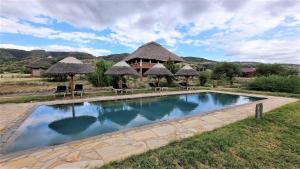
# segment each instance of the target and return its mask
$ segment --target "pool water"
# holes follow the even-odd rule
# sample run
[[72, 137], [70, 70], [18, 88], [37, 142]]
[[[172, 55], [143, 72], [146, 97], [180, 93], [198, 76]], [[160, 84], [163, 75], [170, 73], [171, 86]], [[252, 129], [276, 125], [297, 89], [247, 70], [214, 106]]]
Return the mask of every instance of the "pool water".
[[103, 101], [58, 105], [47, 105], [39, 106], [21, 125], [17, 130], [14, 138], [6, 148], [6, 152], [14, 152], [34, 148], [60, 144], [71, 141], [98, 135], [154, 123], [162, 121], [169, 120], [219, 109], [230, 106], [239, 105], [259, 100], [262, 98], [234, 95], [208, 92], [194, 94], [166, 96], [117, 101]]

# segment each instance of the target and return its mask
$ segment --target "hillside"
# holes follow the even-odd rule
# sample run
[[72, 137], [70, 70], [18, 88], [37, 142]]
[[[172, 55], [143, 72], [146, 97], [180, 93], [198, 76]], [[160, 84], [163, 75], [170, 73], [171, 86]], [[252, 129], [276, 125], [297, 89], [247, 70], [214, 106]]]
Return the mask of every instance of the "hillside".
[[182, 57], [185, 61], [190, 62], [216, 62], [214, 61], [203, 58], [199, 57], [186, 56], [188, 57]]
[[92, 55], [87, 53], [79, 52], [58, 52], [54, 51], [36, 50], [29, 51], [14, 49], [6, 49], [0, 48], [0, 73], [3, 72], [21, 72], [25, 71], [25, 66], [31, 62], [32, 62], [39, 59], [46, 58], [49, 56], [52, 56], [53, 61], [57, 61], [62, 59], [68, 56], [72, 56], [77, 58], [80, 59], [93, 59], [96, 57]]
[[101, 56], [97, 57], [99, 58], [112, 61], [114, 62], [118, 62], [122, 60], [130, 54], [128, 53], [123, 53], [119, 54], [112, 54], [105, 56]]

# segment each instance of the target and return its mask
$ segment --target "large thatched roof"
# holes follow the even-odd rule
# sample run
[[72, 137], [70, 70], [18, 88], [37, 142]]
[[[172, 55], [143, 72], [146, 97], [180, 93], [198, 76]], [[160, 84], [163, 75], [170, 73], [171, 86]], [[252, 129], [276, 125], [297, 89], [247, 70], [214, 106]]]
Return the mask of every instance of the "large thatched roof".
[[107, 75], [117, 75], [115, 76], [124, 75], [133, 75], [138, 76], [138, 75], [137, 71], [130, 66], [124, 61], [120, 61], [122, 62], [119, 62], [114, 65], [104, 73]]
[[86, 64], [85, 64], [79, 60], [73, 57], [67, 57], [62, 60], [51, 66], [46, 72], [46, 73], [59, 74], [79, 74], [90, 73], [94, 72], [93, 68]]
[[197, 71], [193, 69], [190, 65], [187, 65], [185, 66], [175, 73], [176, 76], [196, 76], [198, 74]]
[[177, 62], [181, 62], [184, 61], [184, 60], [175, 54], [163, 47], [159, 44], [155, 42], [150, 42], [141, 46], [131, 54], [125, 58], [125, 61], [128, 61], [134, 59], [151, 59], [161, 61], [168, 61], [169, 59]]
[[48, 59], [41, 59], [37, 60], [33, 62], [32, 62], [28, 65], [27, 66], [28, 68], [37, 69], [41, 68], [42, 69], [48, 69], [52, 64], [50, 60]]
[[149, 76], [173, 76], [173, 74], [163, 65], [159, 63], [158, 63], [151, 68], [147, 70], [144, 74], [144, 75]]

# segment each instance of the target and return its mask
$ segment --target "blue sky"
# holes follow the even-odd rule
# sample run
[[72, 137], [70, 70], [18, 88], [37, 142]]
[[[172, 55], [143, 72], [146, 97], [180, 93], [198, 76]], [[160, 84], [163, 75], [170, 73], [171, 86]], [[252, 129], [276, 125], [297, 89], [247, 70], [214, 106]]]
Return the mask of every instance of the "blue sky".
[[300, 64], [300, 16], [299, 12], [300, 6], [299, 0], [193, 0], [92, 0], [80, 0], [72, 1], [46, 0], [42, 1], [30, 0], [3, 0], [0, 6], [0, 48], [14, 48], [27, 50], [40, 49], [55, 51], [80, 51], [90, 53], [98, 56], [124, 52], [131, 53], [139, 46], [150, 41], [156, 41], [180, 56], [193, 56], [222, 61], [256, 61], [270, 63], [295, 63]]

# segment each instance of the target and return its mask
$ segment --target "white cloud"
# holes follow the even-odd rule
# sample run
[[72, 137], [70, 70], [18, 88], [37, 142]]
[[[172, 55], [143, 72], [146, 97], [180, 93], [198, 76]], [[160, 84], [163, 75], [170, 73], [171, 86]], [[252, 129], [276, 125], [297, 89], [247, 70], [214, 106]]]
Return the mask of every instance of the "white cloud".
[[236, 47], [229, 49], [227, 54], [236, 57], [232, 58], [236, 60], [253, 61], [269, 63], [289, 63], [300, 64], [300, 39], [296, 40], [257, 40], [245, 41], [234, 44], [231, 45]]
[[59, 39], [78, 42], [81, 43], [86, 43], [92, 40], [106, 41], [110, 41], [110, 39], [106, 37], [98, 36], [96, 34], [87, 32], [64, 32], [46, 27], [37, 27], [32, 25], [28, 23], [21, 22], [17, 20], [0, 17], [0, 21], [1, 25], [0, 30], [1, 33], [10, 33], [17, 34], [30, 35], [35, 37], [51, 39]]
[[83, 52], [92, 54], [95, 56], [100, 56], [110, 54], [111, 52], [110, 50], [102, 49], [98, 49], [87, 47], [82, 46], [78, 47], [74, 47], [63, 45], [55, 45], [37, 46], [26, 46], [11, 44], [0, 44], [0, 48], [14, 49], [27, 50], [25, 51], [35, 50], [39, 50], [54, 51], [58, 51], [75, 52]]
[[[83, 0], [66, 0], [62, 1], [56, 0], [46, 0], [42, 1], [30, 0], [11, 0], [0, 5], [1, 26], [0, 31], [5, 32], [24, 34], [51, 39], [60, 39], [83, 43], [89, 43], [95, 40], [103, 41], [113, 43], [117, 43], [134, 48], [143, 43], [154, 40], [162, 40], [170, 47], [178, 50], [178, 45], [186, 44], [196, 46], [203, 46], [210, 50], [222, 50], [226, 53], [229, 53], [239, 59], [256, 60], [258, 55], [264, 55], [268, 61], [267, 57], [274, 58], [274, 56], [278, 57], [277, 61], [286, 62], [287, 58], [295, 56], [295, 50], [297, 43], [291, 43], [300, 39], [299, 32], [295, 29], [287, 29], [293, 27], [300, 28], [300, 1], [296, 0], [247, 0], [243, 1], [237, 0], [127, 0], [116, 0], [105, 1], [91, 0], [87, 1]], [[92, 29], [99, 32], [106, 29], [111, 31], [110, 35], [102, 36], [97, 36], [96, 34], [87, 32], [65, 32], [48, 28], [46, 25], [51, 25], [51, 22], [66, 22], [78, 28], [85, 28]], [[282, 53], [277, 53], [273, 52], [271, 55], [258, 52], [269, 52], [263, 50], [259, 50], [255, 53], [247, 52], [243, 48], [239, 49], [239, 44], [251, 44], [265, 41], [269, 51], [275, 51]], [[265, 33], [279, 27], [286, 27], [285, 32], [272, 35], [267, 41], [264, 37]], [[283, 45], [289, 43], [290, 48], [282, 48], [279, 50], [276, 42], [281, 42]], [[38, 27], [22, 21], [38, 22], [45, 26]], [[204, 38], [201, 35], [207, 31], [212, 31], [211, 35]], [[235, 56], [242, 53], [232, 51], [242, 51], [243, 57]], [[292, 18], [290, 22], [286, 22], [287, 18]], [[282, 50], [287, 50], [283, 56]], [[292, 42], [288, 43], [291, 38]]]

